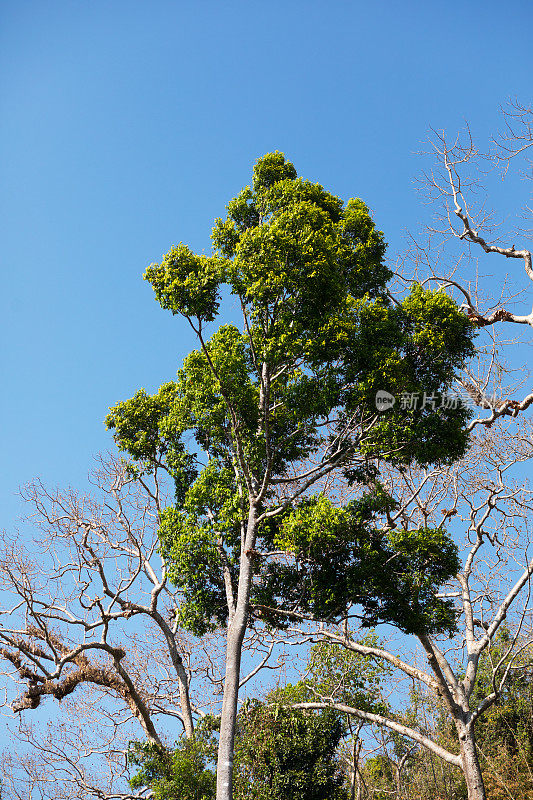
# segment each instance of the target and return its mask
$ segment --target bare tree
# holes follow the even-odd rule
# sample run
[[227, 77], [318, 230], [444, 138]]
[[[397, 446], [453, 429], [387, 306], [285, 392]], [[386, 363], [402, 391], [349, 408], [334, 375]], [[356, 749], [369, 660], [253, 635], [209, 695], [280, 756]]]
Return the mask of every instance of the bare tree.
[[[438, 283], [457, 292], [464, 311], [474, 326], [484, 330], [485, 339], [481, 345], [491, 357], [482, 359], [484, 369], [477, 376], [465, 375], [462, 383], [465, 391], [479, 407], [491, 412], [473, 419], [470, 425], [471, 430], [478, 425], [490, 425], [501, 416], [515, 416], [533, 404], [533, 394], [530, 388], [519, 398], [510, 397], [519, 387], [507, 385], [499, 397], [487, 390], [494, 377], [497, 383], [508, 369], [504, 364], [501, 345], [506, 344], [493, 330], [503, 323], [511, 323], [523, 330], [533, 327], [533, 311], [527, 299], [528, 284], [521, 282], [515, 268], [507, 275], [498, 272], [497, 290], [485, 284], [472, 262], [479, 255], [492, 257], [480, 263], [480, 269], [490, 274], [497, 268], [492, 256], [510, 259], [512, 264], [521, 263], [528, 279], [533, 280], [532, 252], [528, 241], [531, 237], [531, 229], [517, 224], [506, 231], [498, 215], [490, 210], [487, 184], [493, 176], [508, 177], [513, 171], [528, 181], [533, 178], [530, 154], [533, 147], [533, 108], [512, 100], [502, 109], [503, 131], [493, 138], [486, 150], [481, 150], [475, 143], [468, 126], [463, 134], [451, 139], [442, 131], [434, 131], [431, 139], [433, 167], [423, 175], [421, 187], [436, 209], [435, 222], [427, 228], [429, 237], [425, 243], [413, 239], [413, 248], [403, 263], [413, 258], [418, 268], [424, 268], [422, 283]], [[460, 247], [452, 268], [443, 266], [443, 246], [452, 240]], [[524, 220], [531, 220], [532, 206], [527, 202], [522, 209], [515, 209]], [[451, 251], [446, 251], [448, 264]]]
[[[157, 550], [159, 511], [165, 500], [164, 485], [156, 469], [151, 476], [133, 477], [120, 460], [103, 461], [92, 479], [98, 497], [80, 496], [72, 491], [51, 493], [38, 481], [24, 492], [33, 509], [31, 521], [38, 531], [30, 549], [4, 536], [0, 564], [2, 603], [0, 610], [0, 656], [5, 666], [4, 708], [18, 752], [4, 755], [4, 792], [10, 797], [122, 799], [147, 796], [145, 791], [128, 791], [126, 753], [131, 738], [171, 744], [181, 735], [192, 736], [196, 719], [220, 708], [224, 641], [215, 633], [200, 641], [178, 629], [179, 594], [167, 581], [165, 565]], [[242, 687], [269, 663], [275, 641], [251, 632], [245, 643], [251, 672], [241, 680]]]
[[[521, 667], [520, 654], [531, 645], [532, 637], [523, 637], [524, 622], [529, 612], [530, 587], [533, 565], [529, 529], [533, 501], [532, 492], [515, 475], [532, 456], [531, 431], [524, 424], [518, 429], [512, 423], [509, 429], [492, 427], [475, 436], [469, 454], [452, 468], [435, 468], [425, 471], [412, 468], [399, 471], [384, 468], [385, 488], [398, 499], [398, 507], [382, 521], [383, 534], [399, 525], [407, 530], [453, 523], [454, 531], [466, 533], [461, 569], [449, 586], [443, 587], [442, 596], [454, 599], [457, 605], [458, 636], [452, 640], [424, 634], [417, 635], [418, 650], [414, 651], [405, 640], [400, 647], [370, 647], [357, 641], [348, 628], [349, 619], [357, 619], [357, 608], [340, 628], [333, 629], [319, 619], [315, 637], [390, 666], [407, 680], [419, 682], [437, 697], [452, 721], [457, 735], [457, 747], [447, 746], [419, 726], [407, 724], [392, 713], [375, 713], [340, 702], [334, 693], [296, 706], [311, 709], [332, 707], [363, 722], [384, 727], [411, 740], [463, 772], [470, 800], [485, 800], [485, 792], [475, 739], [475, 723], [499, 698], [512, 671]], [[481, 657], [488, 658], [491, 671], [491, 689], [481, 700], [474, 698]], [[504, 648], [496, 647], [502, 629], [512, 619], [513, 636]], [[286, 610], [287, 617], [304, 619], [296, 613]]]

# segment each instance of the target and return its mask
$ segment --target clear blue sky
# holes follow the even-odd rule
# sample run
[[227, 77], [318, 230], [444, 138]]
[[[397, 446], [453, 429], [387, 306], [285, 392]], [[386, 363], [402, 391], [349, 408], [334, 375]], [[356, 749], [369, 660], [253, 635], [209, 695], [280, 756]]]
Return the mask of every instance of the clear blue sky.
[[20, 508], [16, 488], [36, 475], [51, 484], [82, 486], [93, 455], [112, 446], [102, 422], [109, 406], [132, 395], [141, 385], [151, 392], [171, 377], [193, 344], [183, 323], [160, 310], [140, 274], [178, 241], [209, 251], [212, 219], [224, 212], [224, 204], [249, 180], [252, 163], [266, 151], [283, 150], [302, 174], [344, 197], [360, 196], [369, 204], [393, 251], [402, 247], [405, 229], [416, 229], [427, 213], [414, 190], [413, 179], [422, 167], [417, 154], [430, 126], [454, 131], [468, 119], [475, 134], [484, 139], [498, 124], [498, 106], [511, 95], [530, 103], [533, 6], [529, 0], [466, 2], [273, 0], [265, 2], [134, 0], [4, 0], [0, 13], [2, 196], [2, 356], [2, 424], [1, 527], [10, 528]]

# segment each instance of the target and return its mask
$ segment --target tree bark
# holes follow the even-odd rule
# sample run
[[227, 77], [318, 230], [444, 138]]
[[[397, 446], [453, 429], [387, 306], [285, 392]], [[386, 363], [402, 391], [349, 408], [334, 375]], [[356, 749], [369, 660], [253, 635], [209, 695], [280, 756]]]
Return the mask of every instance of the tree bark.
[[243, 619], [236, 615], [229, 631], [227, 643], [226, 669], [221, 717], [221, 722], [217, 766], [217, 800], [232, 800], [233, 794], [233, 758], [240, 670], [242, 643], [246, 627], [246, 618]]
[[257, 533], [257, 513], [255, 503], [251, 502], [245, 539], [241, 553], [241, 565], [235, 613], [228, 628], [226, 654], [226, 665], [217, 766], [217, 785], [216, 800], [233, 800], [233, 760], [242, 649], [242, 645], [248, 622], [251, 583], [253, 575], [252, 554]]
[[457, 727], [459, 735], [461, 760], [467, 788], [468, 796], [468, 800], [486, 800], [485, 788], [476, 748], [474, 732], [472, 725], [465, 725], [458, 722]]

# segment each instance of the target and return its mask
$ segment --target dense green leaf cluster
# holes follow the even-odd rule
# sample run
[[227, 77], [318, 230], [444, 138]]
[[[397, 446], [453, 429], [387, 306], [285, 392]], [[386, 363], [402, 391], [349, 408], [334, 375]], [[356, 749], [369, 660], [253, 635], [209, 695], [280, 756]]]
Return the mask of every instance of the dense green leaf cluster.
[[[393, 500], [381, 491], [376, 490], [341, 508], [336, 507], [323, 495], [305, 499], [283, 517], [273, 543], [294, 555], [293, 559], [272, 561], [263, 569], [256, 595], [258, 603], [272, 608], [278, 605], [312, 614], [321, 619], [332, 621], [345, 615], [352, 604], [359, 605], [363, 626], [373, 626], [379, 622], [391, 622], [407, 633], [435, 631], [453, 631], [455, 626], [455, 612], [451, 601], [436, 598], [435, 593], [442, 584], [456, 573], [459, 567], [457, 547], [442, 529], [423, 528], [415, 530], [394, 529], [384, 536], [377, 524], [379, 512], [390, 506]], [[274, 621], [275, 615], [267, 615], [267, 619]]]
[[336, 753], [340, 740], [344, 733], [344, 723], [337, 713], [330, 710], [311, 713], [285, 707], [286, 703], [302, 701], [310, 698], [302, 685], [294, 687], [287, 687], [270, 695], [266, 705], [256, 701], [247, 704], [239, 716], [237, 744], [235, 754], [235, 797], [239, 800], [347, 800], [343, 776], [339, 769]]
[[139, 768], [130, 782], [132, 789], [138, 789], [148, 786], [152, 791], [154, 800], [212, 800], [215, 795], [216, 780], [214, 772], [207, 766], [213, 752], [213, 741], [200, 730], [194, 739], [182, 739], [177, 747], [172, 750], [158, 744], [131, 742], [128, 753], [128, 766]]

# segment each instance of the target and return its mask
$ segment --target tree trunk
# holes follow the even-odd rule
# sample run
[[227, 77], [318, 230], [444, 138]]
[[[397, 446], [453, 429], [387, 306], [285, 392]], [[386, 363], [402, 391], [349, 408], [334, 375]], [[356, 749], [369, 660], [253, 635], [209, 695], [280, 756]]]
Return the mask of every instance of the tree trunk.
[[217, 783], [216, 800], [233, 800], [233, 760], [242, 649], [242, 645], [248, 622], [251, 583], [253, 575], [252, 555], [257, 533], [257, 516], [255, 503], [251, 502], [245, 539], [241, 553], [241, 563], [235, 612], [229, 625], [227, 637], [225, 676], [217, 766]]
[[[352, 756], [351, 763], [348, 761], [348, 767], [350, 791], [350, 800], [360, 800], [360, 789], [357, 772], [358, 772], [357, 761], [358, 757], [357, 750], [357, 741], [355, 738], [352, 744]], [[356, 791], [357, 793], [357, 799], [356, 796]]]
[[462, 763], [463, 771], [467, 787], [468, 796], [468, 800], [486, 800], [486, 794], [483, 779], [476, 749], [474, 731], [472, 726], [466, 726], [461, 724], [458, 727], [460, 746], [460, 752]]
[[232, 800], [233, 792], [233, 758], [239, 684], [242, 643], [246, 627], [246, 618], [239, 620], [236, 614], [228, 635], [225, 679], [221, 718], [221, 722], [217, 766], [217, 800]]

